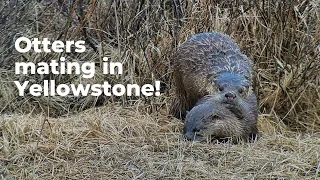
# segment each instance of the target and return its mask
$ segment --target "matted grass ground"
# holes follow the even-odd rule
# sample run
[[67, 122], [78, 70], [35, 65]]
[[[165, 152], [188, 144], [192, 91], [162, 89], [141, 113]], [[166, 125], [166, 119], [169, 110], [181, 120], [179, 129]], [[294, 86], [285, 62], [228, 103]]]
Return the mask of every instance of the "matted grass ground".
[[104, 107], [90, 109], [75, 115], [58, 118], [46, 118], [40, 115], [1, 115], [0, 120], [0, 146], [2, 150], [0, 154], [0, 177], [7, 179], [96, 179], [186, 179], [302, 179], [320, 179], [320, 133], [311, 134], [307, 133], [301, 134], [286, 131], [282, 128], [281, 133], [273, 130], [278, 125], [271, 125], [267, 119], [260, 117], [259, 124], [263, 126], [260, 139], [253, 143], [229, 144], [230, 143], [221, 144], [199, 143], [186, 141], [181, 137], [182, 125], [181, 121], [167, 116], [165, 112], [159, 113], [146, 114], [136, 106], [124, 108], [115, 104]]

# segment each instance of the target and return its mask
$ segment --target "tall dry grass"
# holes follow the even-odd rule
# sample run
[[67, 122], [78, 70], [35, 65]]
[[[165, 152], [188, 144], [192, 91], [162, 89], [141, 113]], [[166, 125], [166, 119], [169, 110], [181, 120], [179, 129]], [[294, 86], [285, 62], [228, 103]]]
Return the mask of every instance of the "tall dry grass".
[[[232, 36], [243, 50], [255, 63], [256, 73], [255, 90], [260, 100], [260, 111], [270, 117], [274, 122], [287, 125], [290, 129], [305, 131], [318, 131], [320, 124], [319, 64], [320, 9], [318, 0], [301, 1], [297, 0], [265, 0], [253, 1], [247, 0], [235, 1], [188, 1], [170, 0], [154, 1], [150, 0], [142, 1], [135, 0], [129, 1], [86, 1], [78, 0], [73, 3], [61, 0], [55, 1], [48, 0], [40, 2], [32, 0], [1, 1], [0, 22], [1, 29], [0, 48], [1, 52], [0, 71], [1, 76], [0, 87], [0, 113], [19, 112], [43, 112], [51, 116], [57, 116], [72, 112], [77, 112], [92, 107], [112, 102], [120, 102], [124, 105], [138, 103], [137, 99], [142, 99], [144, 103], [149, 105], [148, 112], [157, 111], [162, 108], [166, 110], [170, 101], [170, 56], [178, 46], [193, 34], [208, 31], [219, 31], [224, 32]], [[79, 76], [71, 75], [52, 75], [44, 76], [36, 75], [18, 76], [14, 74], [14, 62], [19, 61], [46, 62], [59, 58], [60, 54], [52, 53], [48, 54], [31, 52], [23, 54], [16, 52], [13, 46], [15, 40], [21, 36], [42, 38], [47, 37], [53, 40], [86, 40], [87, 49], [85, 53], [78, 54], [74, 53], [64, 54], [69, 59], [95, 62], [97, 66], [96, 76], [91, 79], [83, 79]], [[54, 79], [59, 83], [77, 82], [90, 83], [100, 83], [104, 81], [115, 83], [136, 83], [141, 84], [150, 83], [156, 80], [162, 80], [163, 96], [157, 98], [105, 97], [43, 97], [33, 97], [29, 93], [24, 97], [17, 96], [17, 89], [13, 83], [14, 80], [24, 81], [29, 80], [35, 83], [41, 83], [46, 79]], [[125, 73], [118, 77], [102, 75], [100, 67], [101, 57], [108, 57], [113, 61], [123, 62]]]

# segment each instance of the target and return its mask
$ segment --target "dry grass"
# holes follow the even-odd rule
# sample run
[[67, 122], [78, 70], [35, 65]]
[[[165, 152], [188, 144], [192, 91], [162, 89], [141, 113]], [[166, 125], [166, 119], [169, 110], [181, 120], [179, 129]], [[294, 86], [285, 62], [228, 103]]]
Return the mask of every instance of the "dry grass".
[[[180, 179], [305, 179], [316, 179], [320, 177], [319, 151], [320, 106], [320, 0], [296, 0], [261, 0], [255, 1], [247, 0], [233, 1], [225, 0], [185, 1], [174, 0], [154, 1], [149, 0], [141, 1], [87, 1], [77, 0], [75, 4], [68, 4], [61, 0], [47, 0], [39, 2], [35, 0], [5, 0], [0, 2], [0, 160], [0, 176], [5, 179], [38, 179], [61, 178], [80, 179], [87, 178], [156, 179], [173, 178]], [[171, 97], [170, 56], [178, 46], [193, 34], [206, 31], [220, 31], [231, 35], [239, 45], [254, 62], [256, 70], [255, 90], [260, 100], [260, 110], [259, 129], [263, 135], [257, 142], [250, 144], [212, 144], [185, 142], [181, 139], [182, 122], [167, 115]], [[89, 61], [97, 63], [95, 78], [82, 80], [80, 76], [70, 75], [51, 75], [47, 76], [33, 75], [20, 76], [14, 74], [14, 62], [20, 61], [45, 62], [59, 59], [60, 53], [19, 53], [14, 50], [14, 41], [22, 35], [31, 38], [42, 38], [47, 37], [53, 40], [86, 40], [87, 52], [79, 54], [75, 53], [63, 54], [67, 59], [82, 62]], [[158, 80], [162, 80], [164, 93], [158, 98], [104, 97], [34, 97], [27, 92], [26, 97], [19, 97], [13, 80], [30, 81], [41, 84], [45, 79], [55, 79], [57, 83], [101, 83], [106, 80], [112, 83], [136, 83], [141, 85]], [[115, 77], [101, 74], [101, 57], [108, 57], [113, 61], [119, 61], [123, 63], [125, 71], [122, 76]]]
[[18, 115], [3, 115], [0, 120], [1, 136], [0, 175], [5, 178], [34, 179], [63, 179], [67, 178], [76, 179], [97, 178], [138, 179], [237, 179], [241, 178], [250, 179], [315, 179], [319, 178], [320, 141], [319, 143], [320, 134], [295, 134], [291, 132], [263, 132], [263, 136], [256, 142], [251, 144], [212, 144], [185, 142], [181, 137], [182, 123], [176, 119], [171, 119], [160, 113], [147, 114], [139, 111], [134, 107], [126, 108], [116, 105], [109, 105], [104, 107], [87, 110], [74, 116], [57, 118], [50, 118], [47, 123], [44, 116]]

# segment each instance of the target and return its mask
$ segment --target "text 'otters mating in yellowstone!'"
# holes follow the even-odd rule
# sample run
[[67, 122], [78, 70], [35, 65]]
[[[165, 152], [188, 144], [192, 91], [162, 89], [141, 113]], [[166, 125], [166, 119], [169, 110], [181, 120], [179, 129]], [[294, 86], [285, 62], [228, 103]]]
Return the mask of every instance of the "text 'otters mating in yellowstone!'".
[[[57, 95], [62, 96], [66, 96], [70, 95], [77, 96], [85, 96], [90, 95], [95, 96], [99, 96], [103, 94], [107, 96], [124, 96], [122, 95], [131, 96], [153, 96], [151, 95], [160, 96], [160, 81], [155, 81], [154, 86], [151, 84], [145, 84], [140, 87], [138, 84], [111, 84], [106, 81], [101, 84], [73, 84], [69, 82], [65, 84], [56, 84], [55, 80], [50, 80], [45, 80], [40, 84], [31, 83], [30, 81], [25, 81], [21, 83], [20, 81], [13, 81], [17, 87], [19, 92], [19, 96], [24, 96], [27, 91], [34, 96], [53, 96]], [[36, 74], [41, 75], [72, 75], [70, 74], [78, 75], [79, 81], [80, 83], [82, 78], [93, 78], [95, 74], [96, 68], [95, 62], [89, 62], [67, 61], [65, 57], [60, 57], [59, 60], [52, 60], [49, 62], [40, 62], [36, 63], [32, 62], [15, 62], [15, 74], [34, 75]], [[61, 52], [70, 53], [73, 51], [77, 53], [82, 53], [86, 51], [85, 41], [68, 41], [64, 42], [58, 40], [51, 43], [46, 37], [41, 42], [37, 37], [32, 40], [25, 37], [20, 37], [15, 42], [15, 49], [21, 53], [25, 53], [32, 51], [39, 53], [63, 53]], [[108, 57], [102, 57], [102, 73], [112, 75], [123, 75], [123, 64], [120, 62], [110, 62]]]

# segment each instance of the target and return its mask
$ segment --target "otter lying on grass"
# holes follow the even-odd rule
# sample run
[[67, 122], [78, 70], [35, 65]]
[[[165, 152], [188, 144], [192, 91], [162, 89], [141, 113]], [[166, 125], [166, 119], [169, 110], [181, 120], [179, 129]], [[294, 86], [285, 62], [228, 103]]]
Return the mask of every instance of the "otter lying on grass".
[[233, 91], [232, 86], [228, 86], [219, 94], [214, 96], [210, 95], [206, 96], [199, 100], [197, 104], [187, 114], [184, 124], [184, 135], [189, 140], [203, 141], [208, 140], [227, 140], [231, 139], [232, 142], [237, 142], [241, 140], [251, 141], [255, 138], [258, 132], [257, 125], [258, 108], [256, 98], [254, 94], [250, 94], [248, 98], [242, 98], [242, 93]]

